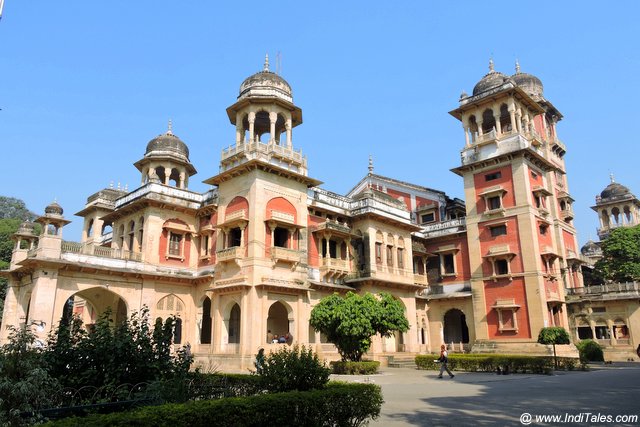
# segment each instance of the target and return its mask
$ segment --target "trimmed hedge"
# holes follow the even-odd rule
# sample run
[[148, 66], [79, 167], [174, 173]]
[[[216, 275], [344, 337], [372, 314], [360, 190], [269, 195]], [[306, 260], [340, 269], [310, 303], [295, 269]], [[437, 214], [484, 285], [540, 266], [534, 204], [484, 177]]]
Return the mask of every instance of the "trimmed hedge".
[[109, 426], [114, 427], [163, 427], [254, 426], [275, 425], [334, 426], [359, 426], [371, 419], [376, 419], [379, 415], [383, 400], [379, 385], [369, 384], [330, 382], [325, 389], [302, 392], [298, 391], [214, 400], [205, 400], [186, 403], [144, 407], [130, 412], [124, 412], [101, 415], [96, 414], [81, 418], [74, 417], [47, 424], [53, 427], [68, 427], [72, 426], [95, 427]]
[[[529, 373], [542, 374], [550, 372], [554, 369], [554, 358], [551, 356], [531, 356], [511, 355], [489, 354], [450, 354], [448, 357], [448, 367], [453, 370], [476, 372], [495, 372], [499, 369], [503, 371], [507, 370], [512, 373]], [[419, 369], [432, 370], [440, 370], [440, 363], [433, 361], [440, 356], [433, 354], [429, 355], [419, 355], [415, 357], [415, 362]], [[578, 363], [578, 359], [563, 357], [558, 357], [558, 368], [564, 370], [573, 370]]]
[[333, 370], [333, 374], [354, 375], [369, 375], [378, 373], [380, 362], [378, 361], [362, 361], [358, 362], [348, 361], [331, 361], [330, 364]]

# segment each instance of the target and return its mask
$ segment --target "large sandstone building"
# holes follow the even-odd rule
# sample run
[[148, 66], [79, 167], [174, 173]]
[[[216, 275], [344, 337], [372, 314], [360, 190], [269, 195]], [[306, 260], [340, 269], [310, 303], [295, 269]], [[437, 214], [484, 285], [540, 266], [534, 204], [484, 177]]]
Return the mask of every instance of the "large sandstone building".
[[90, 324], [109, 306], [116, 321], [148, 305], [152, 318], [176, 315], [180, 320], [175, 332], [175, 343], [190, 343], [199, 364], [212, 363], [226, 369], [245, 369], [259, 348], [278, 348], [266, 342], [268, 334], [291, 334], [295, 343], [310, 344], [327, 359], [337, 357], [334, 347], [309, 326], [310, 311], [321, 298], [335, 292], [390, 292], [403, 303], [411, 328], [390, 338], [376, 338], [369, 357], [385, 361], [385, 356], [434, 351], [444, 342], [454, 351], [547, 353], [547, 348], [536, 343], [538, 332], [544, 325], [569, 327], [565, 291], [582, 287], [581, 264], [564, 161], [566, 149], [555, 129], [563, 115], [544, 96], [541, 80], [518, 69], [511, 77], [491, 69], [450, 114], [462, 123], [460, 163], [452, 170], [464, 180], [464, 200], [451, 198], [441, 191], [375, 174], [371, 161], [368, 173], [345, 196], [323, 189], [320, 181], [309, 176], [306, 157], [296, 148], [295, 128], [302, 123], [302, 110], [294, 104], [291, 87], [281, 76], [270, 71], [266, 61], [264, 69], [243, 81], [236, 102], [226, 110], [235, 131], [235, 144], [222, 149], [218, 172], [204, 181], [213, 187], [206, 194], [189, 190], [189, 182], [196, 173], [186, 144], [169, 130], [148, 142], [144, 156], [133, 164], [140, 172], [140, 186], [131, 192], [107, 187], [88, 197], [85, 208], [76, 214], [85, 220], [81, 242], [63, 241], [62, 230], [68, 222], [61, 207], [53, 202], [38, 219], [43, 233], [34, 235], [33, 224], [25, 223], [19, 230], [10, 270], [2, 273], [10, 279], [0, 339], [6, 339], [9, 325], [32, 324], [41, 339], [73, 311]]

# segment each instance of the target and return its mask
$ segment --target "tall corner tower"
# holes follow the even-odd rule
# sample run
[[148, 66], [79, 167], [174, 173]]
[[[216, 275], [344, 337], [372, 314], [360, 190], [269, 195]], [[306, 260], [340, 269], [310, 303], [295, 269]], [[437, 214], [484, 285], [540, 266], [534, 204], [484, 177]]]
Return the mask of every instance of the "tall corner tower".
[[472, 95], [461, 94], [458, 108], [449, 113], [462, 122], [466, 142], [461, 152], [461, 164], [452, 170], [464, 178], [473, 299], [478, 351], [482, 351], [482, 342], [491, 341], [504, 351], [517, 347], [522, 351], [540, 351], [535, 344], [540, 328], [547, 326], [568, 326], [563, 288], [583, 286], [579, 267], [581, 263], [573, 221], [572, 200], [568, 190], [564, 160], [565, 146], [557, 137], [556, 124], [563, 116], [543, 95], [543, 84], [536, 76], [522, 72], [516, 62], [516, 73], [510, 76], [496, 71], [491, 60], [488, 72], [475, 86]]

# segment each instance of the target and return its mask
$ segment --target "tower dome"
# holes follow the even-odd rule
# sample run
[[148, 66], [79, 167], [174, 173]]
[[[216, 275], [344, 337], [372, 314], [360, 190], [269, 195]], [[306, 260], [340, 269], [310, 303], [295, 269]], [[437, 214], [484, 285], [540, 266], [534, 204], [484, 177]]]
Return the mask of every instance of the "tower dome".
[[276, 97], [292, 103], [292, 91], [290, 85], [279, 75], [269, 70], [269, 63], [267, 54], [265, 61], [263, 70], [250, 76], [244, 80], [240, 87], [238, 100], [256, 97]]
[[45, 208], [45, 215], [51, 215], [62, 216], [63, 214], [63, 209], [58, 203], [54, 201], [47, 206]]
[[543, 95], [543, 85], [540, 79], [535, 76], [531, 74], [521, 72], [519, 63], [516, 61], [516, 73], [510, 77], [515, 83], [529, 95], [536, 100], [540, 99]]
[[171, 155], [180, 157], [182, 160], [189, 161], [189, 150], [186, 144], [182, 140], [172, 133], [171, 124], [168, 131], [164, 134], [159, 135], [151, 140], [147, 145], [145, 155], [145, 157], [156, 155]]
[[495, 71], [494, 66], [493, 60], [490, 60], [489, 65], [490, 70], [474, 87], [472, 92], [474, 96], [493, 88], [501, 85], [510, 78], [504, 74], [500, 72]]
[[615, 182], [611, 182], [600, 194], [601, 199], [608, 199], [614, 197], [621, 197], [631, 195], [631, 193], [629, 189], [623, 185]]
[[18, 230], [16, 234], [18, 235], [29, 236], [35, 235], [34, 227], [35, 227], [34, 223], [30, 221], [25, 221], [20, 224], [20, 225]]
[[595, 242], [593, 240], [589, 240], [586, 244], [582, 246], [581, 251], [582, 254], [586, 256], [591, 255], [601, 250], [599, 245]]

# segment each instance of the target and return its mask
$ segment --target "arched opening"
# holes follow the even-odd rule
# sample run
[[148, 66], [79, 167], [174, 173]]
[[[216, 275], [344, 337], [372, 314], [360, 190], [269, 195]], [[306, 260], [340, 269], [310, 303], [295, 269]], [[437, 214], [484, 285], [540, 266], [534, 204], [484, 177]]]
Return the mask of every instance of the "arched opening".
[[443, 331], [445, 343], [469, 343], [469, 332], [467, 327], [465, 314], [460, 309], [450, 309], [445, 313], [444, 320], [444, 326]]
[[173, 186], [174, 187], [179, 187], [180, 179], [180, 172], [177, 168], [173, 168], [169, 177], [169, 185]]
[[137, 251], [142, 252], [143, 239], [144, 231], [143, 233], [144, 227], [144, 218], [142, 217], [141, 216], [138, 222], [138, 244]]
[[120, 225], [120, 226], [118, 229], [118, 241], [119, 247], [120, 249], [124, 249], [125, 240], [125, 236], [124, 225]]
[[512, 130], [512, 126], [511, 121], [510, 114], [508, 110], [508, 106], [506, 104], [502, 104], [500, 107], [500, 121], [501, 129], [503, 133], [510, 133]]
[[285, 124], [286, 120], [282, 114], [278, 114], [276, 124], [276, 142], [278, 145], [287, 146], [288, 144], [286, 128]]
[[626, 224], [630, 224], [632, 223], [631, 216], [631, 212], [629, 206], [625, 205], [623, 209], [624, 215], [624, 221]]
[[160, 166], [155, 169], [156, 174], [158, 177], [160, 181], [160, 183], [165, 184], [166, 182], [166, 176], [167, 174], [165, 168], [162, 166]]
[[183, 322], [182, 318], [184, 317], [186, 308], [184, 303], [180, 298], [173, 294], [169, 294], [158, 301], [156, 305], [157, 315], [160, 318], [164, 320], [171, 316], [175, 316], [176, 320], [174, 328], [174, 344], [182, 344], [182, 330]]
[[468, 120], [469, 130], [471, 134], [471, 142], [475, 142], [478, 133], [478, 129], [477, 120], [475, 116], [476, 115], [471, 115]]
[[482, 116], [483, 120], [482, 124], [482, 128], [483, 134], [487, 134], [494, 130], [496, 124], [493, 112], [491, 109], [487, 109], [483, 112]]
[[66, 300], [61, 312], [60, 322], [69, 324], [73, 316], [79, 317], [85, 327], [89, 330], [99, 317], [108, 310], [111, 310], [110, 320], [116, 325], [127, 320], [128, 313], [127, 306], [123, 298], [113, 292], [101, 287], [94, 287], [73, 294]]
[[91, 237], [93, 235], [93, 231], [94, 219], [91, 219], [88, 224], [87, 229], [87, 237]]
[[232, 308], [230, 312], [229, 320], [228, 339], [229, 344], [240, 344], [241, 311], [239, 306], [236, 302]]
[[211, 300], [209, 297], [205, 297], [202, 308], [203, 308], [202, 321], [200, 333], [200, 340], [201, 344], [211, 344], [212, 323], [211, 310]]
[[133, 251], [135, 246], [135, 223], [133, 220], [129, 222], [128, 229], [128, 244], [126, 249], [130, 251]]
[[620, 224], [620, 210], [616, 207], [615, 206], [612, 210], [612, 214], [613, 220], [617, 226], [618, 225]]
[[608, 228], [610, 223], [608, 213], [606, 209], [603, 209], [601, 212], [601, 218], [603, 227]]
[[289, 332], [289, 326], [288, 311], [286, 306], [281, 302], [279, 301], [272, 304], [269, 309], [268, 313], [267, 322], [267, 330], [271, 331], [273, 335], [281, 336]]
[[111, 224], [104, 224], [101, 231], [101, 236], [103, 236], [114, 233], [113, 232], [113, 229]]
[[260, 111], [255, 114], [254, 131], [257, 137], [257, 140], [265, 144], [269, 143], [273, 136], [270, 132], [270, 120], [269, 113], [265, 111]]

